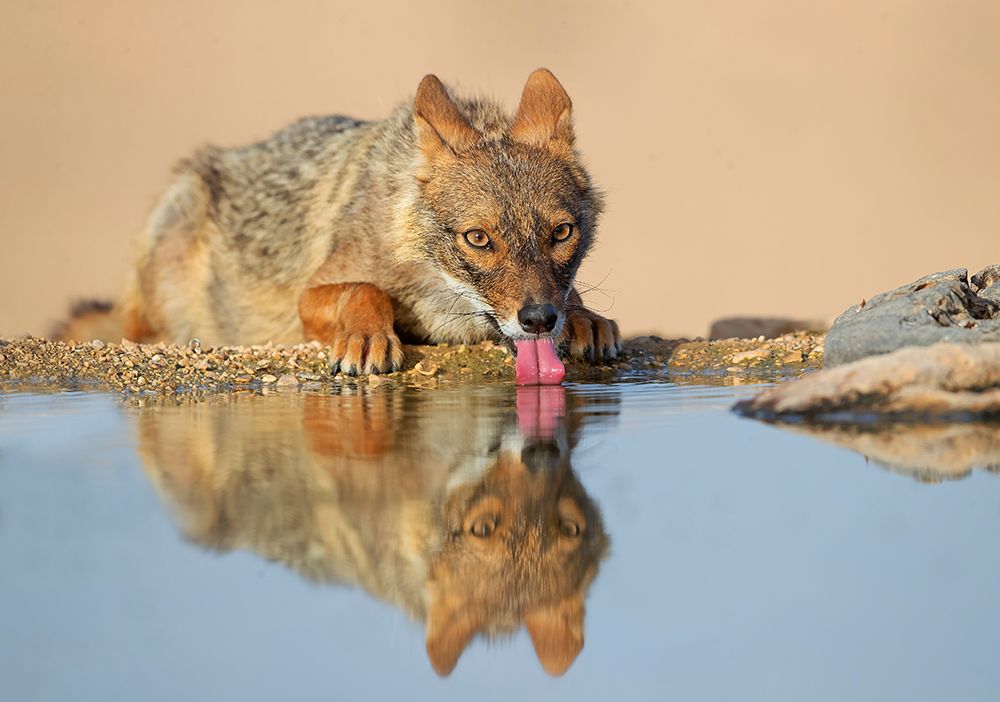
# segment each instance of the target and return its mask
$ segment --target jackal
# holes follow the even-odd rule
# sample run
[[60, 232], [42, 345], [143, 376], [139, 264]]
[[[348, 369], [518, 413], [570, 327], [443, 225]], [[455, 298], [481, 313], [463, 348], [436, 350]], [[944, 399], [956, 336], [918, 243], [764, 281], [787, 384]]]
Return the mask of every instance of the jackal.
[[426, 623], [426, 651], [436, 672], [448, 675], [475, 634], [501, 635], [526, 626], [545, 671], [561, 675], [583, 648], [584, 598], [609, 544], [599, 512], [576, 476], [569, 459], [581, 419], [571, 414], [564, 423], [550, 400], [561, 401], [562, 388], [529, 388], [519, 392], [551, 394], [532, 407], [518, 396], [518, 416], [486, 391], [443, 391], [430, 395], [375, 392], [350, 396], [291, 395], [272, 398], [245, 396], [212, 399], [204, 403], [147, 408], [137, 413], [139, 448], [147, 474], [173, 508], [186, 537], [208, 549], [246, 549], [289, 567], [309, 580], [323, 584], [357, 586]]
[[335, 367], [352, 374], [397, 370], [403, 358], [400, 339], [417, 342], [473, 342], [499, 337], [536, 356], [543, 372], [560, 364], [550, 349], [559, 341], [570, 354], [603, 361], [620, 353], [621, 338], [616, 323], [586, 309], [573, 285], [577, 270], [594, 241], [603, 201], [575, 150], [570, 97], [549, 70], [539, 69], [530, 75], [513, 118], [495, 100], [454, 98], [434, 75], [425, 76], [413, 97], [384, 120], [367, 122], [343, 116], [306, 117], [261, 142], [240, 148], [207, 147], [177, 166], [173, 180], [151, 214], [138, 243], [138, 257], [121, 298], [114, 306], [83, 305], [56, 331], [57, 338], [85, 340], [97, 334], [147, 342], [185, 342], [196, 337], [210, 344], [293, 343], [315, 339], [330, 347]]

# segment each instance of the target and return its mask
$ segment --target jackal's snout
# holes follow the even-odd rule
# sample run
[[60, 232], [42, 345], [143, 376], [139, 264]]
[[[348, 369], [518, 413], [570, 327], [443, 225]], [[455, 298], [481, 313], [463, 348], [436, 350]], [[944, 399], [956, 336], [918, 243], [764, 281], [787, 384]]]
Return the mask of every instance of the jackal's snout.
[[517, 318], [522, 329], [529, 334], [545, 334], [553, 331], [559, 323], [559, 311], [552, 303], [539, 304], [527, 303], [518, 311]]

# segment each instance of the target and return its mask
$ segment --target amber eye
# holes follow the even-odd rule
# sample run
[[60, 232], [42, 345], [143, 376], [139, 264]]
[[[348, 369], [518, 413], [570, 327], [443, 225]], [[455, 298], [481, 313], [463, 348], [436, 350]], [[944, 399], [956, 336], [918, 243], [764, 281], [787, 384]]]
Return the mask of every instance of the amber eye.
[[465, 232], [464, 237], [468, 244], [476, 248], [486, 248], [490, 243], [490, 238], [484, 230], [474, 229]]
[[563, 536], [570, 538], [574, 538], [579, 536], [581, 531], [579, 525], [571, 520], [565, 519], [560, 522], [560, 531]]
[[552, 240], [558, 242], [564, 241], [572, 235], [574, 227], [571, 223], [562, 223], [555, 228], [552, 232]]
[[487, 538], [492, 535], [496, 527], [496, 519], [491, 516], [484, 516], [476, 519], [472, 524], [469, 530], [472, 535], [478, 538]]

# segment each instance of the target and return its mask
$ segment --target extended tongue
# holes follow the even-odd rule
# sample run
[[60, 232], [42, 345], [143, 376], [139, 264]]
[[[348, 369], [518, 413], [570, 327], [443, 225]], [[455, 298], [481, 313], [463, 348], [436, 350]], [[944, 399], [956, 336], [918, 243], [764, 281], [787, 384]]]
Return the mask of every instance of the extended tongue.
[[524, 385], [540, 384], [547, 385], [553, 385], [561, 383], [565, 375], [565, 367], [556, 355], [554, 344], [551, 339], [530, 339], [515, 341], [517, 354], [515, 370], [517, 384]]

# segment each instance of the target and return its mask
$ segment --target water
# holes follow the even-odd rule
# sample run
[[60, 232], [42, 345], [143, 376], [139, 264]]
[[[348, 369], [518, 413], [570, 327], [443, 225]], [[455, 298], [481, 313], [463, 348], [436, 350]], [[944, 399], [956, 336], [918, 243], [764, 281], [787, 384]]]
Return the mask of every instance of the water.
[[378, 388], [361, 394], [232, 396], [170, 406], [86, 393], [0, 394], [0, 698], [14, 700], [532, 699], [993, 700], [1000, 694], [1000, 669], [995, 663], [1000, 630], [1000, 479], [974, 466], [999, 463], [1000, 430], [992, 426], [805, 435], [738, 418], [727, 408], [756, 389], [634, 384], [521, 390], [503, 386], [427, 391]]

